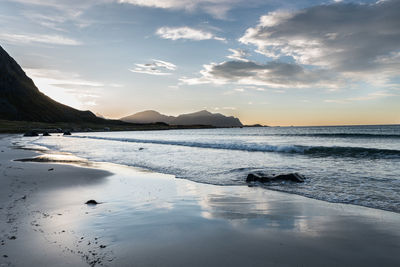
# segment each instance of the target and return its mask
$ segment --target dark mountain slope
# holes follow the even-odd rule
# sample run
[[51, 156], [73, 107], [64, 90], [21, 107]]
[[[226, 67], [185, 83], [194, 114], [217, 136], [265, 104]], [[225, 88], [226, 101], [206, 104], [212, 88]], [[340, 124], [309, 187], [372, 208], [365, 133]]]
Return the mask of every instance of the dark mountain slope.
[[108, 121], [97, 117], [91, 111], [80, 111], [57, 102], [40, 92], [31, 79], [25, 73], [15, 60], [0, 46], [0, 119], [7, 120], [19, 120], [45, 122], [84, 122], [103, 123]]

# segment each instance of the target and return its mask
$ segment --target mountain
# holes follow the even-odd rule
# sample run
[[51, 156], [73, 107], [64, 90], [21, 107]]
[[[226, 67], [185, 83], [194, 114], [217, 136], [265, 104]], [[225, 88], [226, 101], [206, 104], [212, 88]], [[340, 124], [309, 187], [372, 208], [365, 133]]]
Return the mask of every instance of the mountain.
[[150, 123], [163, 122], [169, 124], [171, 124], [172, 120], [176, 117], [171, 116], [167, 116], [159, 113], [159, 112], [152, 110], [147, 110], [145, 111], [136, 113], [132, 115], [121, 118], [120, 120], [133, 123]]
[[209, 125], [219, 127], [238, 127], [243, 126], [239, 119], [232, 116], [228, 117], [223, 115], [219, 113], [211, 113], [205, 110], [197, 112], [188, 114], [184, 114], [180, 115], [173, 120], [170, 124], [179, 125], [189, 125], [194, 124], [205, 125]]
[[97, 117], [91, 111], [81, 111], [55, 101], [39, 91], [31, 79], [25, 73], [15, 60], [0, 46], [0, 119], [7, 120], [13, 120], [45, 122], [87, 122], [100, 123], [108, 121]]
[[172, 116], [167, 116], [155, 111], [150, 110], [141, 112], [125, 117], [121, 118], [120, 120], [128, 122], [137, 123], [145, 123], [164, 122], [171, 125], [208, 125], [218, 127], [238, 127], [243, 126], [239, 119], [232, 116], [228, 117], [223, 115], [219, 113], [211, 113], [205, 110], [193, 113], [185, 114], [180, 115], [176, 117]]

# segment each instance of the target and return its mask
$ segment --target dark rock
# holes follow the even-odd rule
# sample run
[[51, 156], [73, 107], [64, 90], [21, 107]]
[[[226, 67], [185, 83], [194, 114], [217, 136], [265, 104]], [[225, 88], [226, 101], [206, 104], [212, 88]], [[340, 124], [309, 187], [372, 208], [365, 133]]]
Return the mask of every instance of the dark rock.
[[280, 180], [291, 181], [301, 183], [305, 181], [305, 177], [302, 175], [298, 173], [291, 173], [287, 174], [282, 174], [275, 176], [274, 175], [274, 180]]
[[71, 135], [71, 132], [70, 131], [66, 131], [62, 134], [65, 135]]
[[106, 245], [100, 245], [100, 248], [106, 248]]
[[8, 255], [3, 255], [4, 258], [8, 258]]
[[48, 169], [48, 171], [53, 171], [54, 169], [55, 168], [52, 168]]
[[85, 202], [85, 204], [90, 205], [94, 205], [101, 204], [95, 200], [87, 200], [89, 201]]
[[304, 182], [305, 178], [303, 175], [297, 173], [281, 174], [273, 176], [267, 176], [255, 173], [251, 173], [247, 175], [246, 181], [247, 183], [254, 182], [259, 182], [264, 183], [282, 181], [290, 181], [300, 183]]
[[145, 148], [141, 147], [140, 146], [139, 151], [144, 150], [144, 149]]
[[29, 131], [25, 133], [24, 136], [27, 137], [32, 137], [39, 136], [39, 134], [35, 131]]
[[50, 132], [45, 131], [44, 133], [43, 131], [43, 136], [52, 136], [48, 133]]
[[7, 239], [11, 240], [15, 240], [16, 238], [16, 236], [11, 236]]
[[248, 174], [248, 175], [246, 179], [246, 182], [251, 182], [260, 181], [263, 177], [261, 175], [253, 173], [252, 173]]

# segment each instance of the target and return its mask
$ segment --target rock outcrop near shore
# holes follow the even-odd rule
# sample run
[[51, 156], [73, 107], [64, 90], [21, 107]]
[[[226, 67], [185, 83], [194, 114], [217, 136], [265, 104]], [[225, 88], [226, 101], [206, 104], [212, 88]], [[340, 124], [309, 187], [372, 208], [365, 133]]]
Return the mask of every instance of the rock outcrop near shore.
[[282, 174], [272, 176], [268, 176], [255, 173], [249, 173], [246, 179], [246, 183], [255, 182], [267, 183], [274, 182], [289, 181], [298, 183], [302, 183], [305, 181], [305, 177], [302, 175], [298, 173], [294, 173]]

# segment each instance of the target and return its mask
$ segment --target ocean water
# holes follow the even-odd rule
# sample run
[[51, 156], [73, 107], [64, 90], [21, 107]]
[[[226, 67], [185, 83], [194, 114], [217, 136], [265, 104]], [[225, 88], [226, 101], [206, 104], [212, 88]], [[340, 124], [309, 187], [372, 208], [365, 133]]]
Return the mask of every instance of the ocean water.
[[252, 172], [262, 172], [268, 175], [283, 173], [299, 172], [307, 178], [303, 184], [279, 182], [268, 184], [255, 184], [269, 189], [277, 190], [332, 202], [348, 203], [397, 212], [400, 212], [400, 124], [390, 126], [341, 126], [319, 127], [268, 127], [246, 128], [181, 130], [155, 131], [75, 133], [71, 136], [55, 136], [30, 139], [31, 145], [38, 145], [61, 151], [70, 152], [93, 161], [109, 162], [144, 168], [163, 173], [172, 174], [179, 178], [217, 185], [231, 185], [246, 186], [246, 175]]

